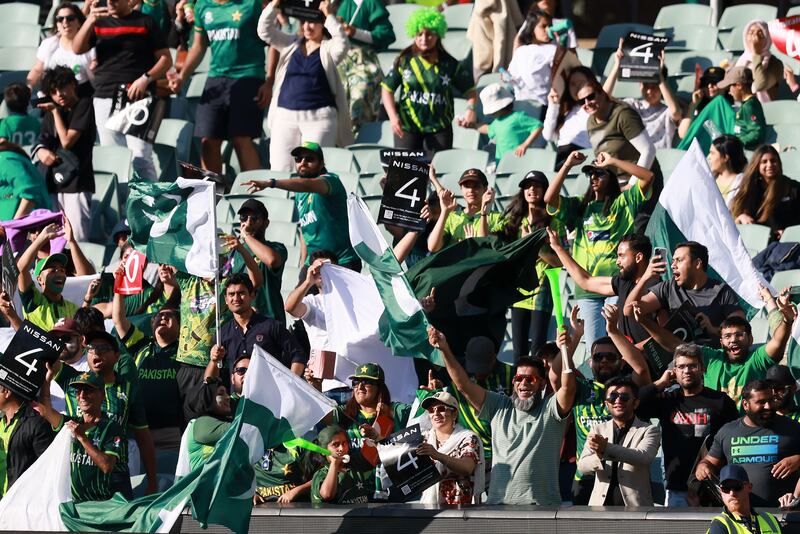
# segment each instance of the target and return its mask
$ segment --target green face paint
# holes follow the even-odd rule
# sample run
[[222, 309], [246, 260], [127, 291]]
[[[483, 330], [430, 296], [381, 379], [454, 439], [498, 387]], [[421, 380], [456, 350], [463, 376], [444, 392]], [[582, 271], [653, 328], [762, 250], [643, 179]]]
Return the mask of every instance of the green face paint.
[[55, 276], [50, 276], [45, 281], [45, 288], [49, 291], [56, 294], [61, 294], [64, 288], [63, 284], [59, 285], [55, 284]]

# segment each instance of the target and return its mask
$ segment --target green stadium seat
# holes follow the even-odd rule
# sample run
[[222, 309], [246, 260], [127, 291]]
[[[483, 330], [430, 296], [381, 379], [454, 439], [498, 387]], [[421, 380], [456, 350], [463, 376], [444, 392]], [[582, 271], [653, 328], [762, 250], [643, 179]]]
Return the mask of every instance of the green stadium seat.
[[[2, 21], [0, 24], [0, 47], [29, 47], [36, 48], [39, 46], [41, 34], [41, 27], [37, 24], [27, 24]], [[32, 63], [29, 67], [33, 67]]]
[[718, 29], [706, 25], [692, 24], [682, 24], [672, 27], [659, 29], [654, 32], [658, 35], [662, 35], [670, 38], [671, 40], [666, 46], [666, 50], [714, 50], [718, 48]]
[[710, 6], [706, 5], [696, 4], [681, 3], [674, 5], [669, 5], [661, 7], [654, 24], [654, 28], [660, 29], [664, 28], [681, 26], [689, 21], [699, 25], [708, 25], [712, 24], [711, 18], [712, 12]]
[[800, 286], [800, 269], [794, 269], [792, 270], [780, 271], [776, 272], [771, 281], [771, 285], [778, 291], [780, 291], [786, 287], [796, 287]]
[[102, 269], [107, 266], [107, 262], [110, 258], [111, 255], [109, 249], [109, 245], [90, 242], [79, 242], [79, 247], [86, 257], [92, 264], [99, 273]]
[[[765, 139], [765, 143], [772, 143], [776, 142], [780, 143], [782, 149], [792, 147], [800, 151], [800, 132], [797, 124], [776, 124], [768, 127], [768, 131]], [[790, 152], [781, 152], [781, 158], [783, 161], [784, 156]]]
[[554, 167], [556, 158], [556, 154], [553, 150], [532, 148], [527, 150], [523, 156], [518, 157], [512, 152], [505, 154], [498, 164], [495, 172], [498, 176], [519, 173], [524, 174], [531, 170], [539, 170], [547, 174], [551, 173]]
[[0, 20], [7, 23], [14, 23], [38, 25], [40, 13], [41, 9], [39, 5], [20, 2], [12, 2], [14, 3], [0, 4]]
[[[780, 153], [782, 168], [785, 175], [792, 177], [800, 177], [800, 151], [795, 150]], [[781, 142], [780, 137], [778, 142]], [[797, 125], [792, 125], [796, 127], [797, 129]]]
[[[741, 26], [753, 20], [760, 20], [769, 21], [776, 18], [778, 13], [777, 7], [763, 4], [750, 3], [752, 4], [743, 4], [726, 7], [721, 16], [717, 25], [720, 30], [732, 30], [733, 28]], [[741, 41], [741, 33], [739, 37]]]
[[[291, 176], [289, 172], [283, 171], [275, 171], [264, 169], [260, 170], [244, 171], [237, 174], [230, 188], [230, 194], [238, 195], [247, 194], [247, 190], [242, 184], [251, 180], [268, 180], [274, 178], [277, 180], [289, 178]], [[289, 192], [276, 188], [274, 189], [269, 187], [257, 193], [260, 196], [266, 196], [276, 198], [289, 198]]]
[[581, 64], [587, 66], [592, 66], [594, 52], [590, 49], [580, 48], [579, 46], [576, 51], [578, 58]]
[[412, 40], [406, 36], [406, 22], [411, 13], [423, 7], [415, 4], [391, 4], [386, 6], [389, 13], [389, 19], [394, 31], [397, 40], [390, 47], [391, 50], [401, 50], [410, 45]]
[[356, 172], [336, 172], [337, 175], [342, 183], [344, 187], [346, 192], [358, 193], [359, 179], [359, 174]]
[[638, 82], [630, 81], [618, 81], [615, 84], [613, 92], [613, 96], [618, 99], [629, 98], [641, 98], [642, 93]]
[[800, 15], [800, 6], [796, 6], [789, 8], [786, 14], [786, 17], [794, 16], [796, 15]]
[[443, 13], [447, 24], [448, 30], [467, 30], [473, 9], [473, 3], [469, 3], [467, 4], [456, 4], [448, 6]]
[[383, 192], [383, 188], [381, 184], [381, 181], [383, 177], [383, 173], [376, 173], [378, 174], [366, 175], [361, 175], [359, 178], [359, 187], [361, 195], [372, 196], [381, 196]]
[[453, 140], [452, 147], [455, 149], [469, 149], [471, 150], [478, 149], [480, 145], [481, 134], [475, 129], [461, 127], [455, 124], [453, 126]]
[[297, 224], [292, 222], [280, 221], [271, 221], [265, 232], [265, 238], [269, 240], [281, 242], [288, 247], [297, 245]]
[[5, 48], [0, 48], [0, 71], [23, 71], [30, 68], [36, 63], [37, 59], [36, 54], [38, 48], [32, 47], [9, 47]]
[[97, 145], [93, 147], [93, 165], [95, 172], [101, 172], [112, 173], [116, 175], [120, 184], [128, 184], [132, 175], [132, 161], [133, 157], [132, 153], [127, 147], [113, 146], [101, 146]]
[[737, 55], [744, 51], [744, 46], [742, 36], [744, 24], [735, 27], [728, 32], [721, 32], [719, 39], [723, 49]]
[[355, 144], [347, 147], [353, 154], [359, 167], [359, 175], [364, 175], [383, 174], [383, 169], [380, 162], [380, 154], [381, 150], [391, 150], [391, 147], [375, 144]]
[[257, 194], [228, 194], [223, 197], [228, 203], [233, 213], [234, 221], [238, 220], [238, 211], [243, 203], [248, 200], [253, 198], [263, 203], [268, 210], [271, 223], [275, 221], [290, 222], [294, 222], [295, 204], [293, 200], [286, 198], [280, 198], [265, 196]]
[[355, 144], [369, 144], [382, 145], [388, 147], [394, 147], [394, 139], [392, 127], [389, 121], [379, 121], [361, 125], [355, 139]]
[[358, 174], [359, 170], [355, 157], [352, 152], [344, 148], [332, 147], [322, 147], [326, 169], [337, 174], [344, 173], [353, 173]]
[[589, 178], [584, 174], [580, 174], [576, 176], [569, 177], [564, 180], [563, 187], [566, 191], [567, 196], [581, 196], [585, 194], [589, 184]]
[[751, 257], [764, 249], [768, 244], [771, 232], [770, 227], [758, 224], [737, 224], [737, 228], [747, 249], [751, 253]]
[[685, 52], [667, 52], [665, 55], [665, 61], [670, 75], [694, 75], [695, 71], [695, 64], [699, 65], [704, 70], [712, 66], [719, 66], [724, 61], [731, 61], [732, 55], [730, 52], [718, 50], [694, 50]]
[[489, 159], [488, 152], [481, 150], [450, 149], [437, 152], [434, 156], [432, 162], [435, 168], [437, 174], [456, 173], [461, 173], [465, 170], [471, 168], [477, 168], [485, 172]]
[[800, 242], [800, 225], [796, 225], [785, 228], [780, 238], [780, 242]]
[[775, 125], [778, 124], [800, 124], [800, 102], [793, 100], [777, 100], [762, 104], [764, 114], [767, 124]]
[[489, 85], [493, 83], [498, 83], [502, 82], [501, 73], [493, 72], [491, 73], [486, 73], [480, 76], [478, 80], [476, 85], [476, 89], [478, 93], [484, 88]]
[[442, 43], [446, 51], [456, 59], [460, 61], [465, 60], [472, 50], [472, 42], [467, 38], [466, 31], [454, 30], [448, 30], [442, 42]]
[[174, 181], [179, 175], [178, 161], [190, 161], [191, 144], [194, 127], [192, 123], [178, 119], [164, 118], [159, 128], [154, 145], [154, 162], [160, 181]]
[[685, 155], [687, 151], [676, 149], [670, 149], [662, 148], [656, 150], [656, 158], [662, 170], [667, 169], [674, 169]]
[[[90, 240], [97, 243], [107, 243], [110, 237], [109, 233], [120, 219], [121, 207], [118, 177], [115, 173], [102, 172], [95, 167], [95, 192], [91, 200], [90, 211], [91, 215], [90, 228]], [[99, 268], [103, 265], [95, 265]]]

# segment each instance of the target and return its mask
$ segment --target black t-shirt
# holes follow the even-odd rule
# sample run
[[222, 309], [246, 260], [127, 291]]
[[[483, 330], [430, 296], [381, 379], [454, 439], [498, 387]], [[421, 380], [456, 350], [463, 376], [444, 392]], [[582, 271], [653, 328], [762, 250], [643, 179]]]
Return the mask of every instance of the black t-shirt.
[[744, 468], [753, 487], [750, 499], [754, 507], [776, 507], [780, 496], [793, 492], [798, 479], [798, 471], [783, 479], [777, 479], [772, 476], [771, 470], [776, 463], [789, 456], [800, 454], [800, 424], [783, 416], [777, 416], [768, 427], [752, 427], [744, 424], [744, 417], [724, 425], [717, 433], [709, 453], [714, 458], [721, 459], [726, 463], [738, 464]]
[[154, 52], [167, 48], [165, 38], [153, 17], [138, 11], [133, 11], [123, 18], [105, 17], [98, 20], [91, 36], [90, 43], [96, 50], [97, 65], [94, 72], [95, 97], [108, 98], [113, 97], [115, 87], [121, 84], [130, 84], [152, 68], [156, 62]]
[[687, 482], [698, 453], [707, 436], [714, 436], [724, 424], [737, 419], [739, 415], [734, 402], [725, 393], [705, 387], [698, 395], [686, 397], [680, 387], [671, 388], [661, 393], [651, 384], [642, 388], [639, 393], [640, 405], [636, 414], [642, 419], [658, 418], [662, 429], [662, 445], [664, 449], [667, 488], [674, 491], [687, 491]]
[[688, 289], [678, 286], [674, 278], [662, 281], [651, 287], [650, 290], [658, 299], [662, 308], [673, 312], [679, 309], [684, 302], [688, 302], [694, 314], [702, 313], [707, 316], [713, 325], [718, 326], [726, 318], [733, 313], [741, 309], [736, 293], [726, 284], [713, 279], [709, 277], [705, 285], [698, 289]]
[[[620, 313], [618, 324], [619, 330], [635, 344], [648, 339], [650, 336], [644, 328], [633, 318]], [[635, 281], [622, 279], [619, 275], [614, 275], [611, 279], [612, 291], [619, 297], [618, 302], [621, 309], [624, 305], [628, 296], [636, 285]], [[646, 289], [651, 287], [659, 282], [658, 278], [653, 278], [646, 284]]]
[[[47, 183], [48, 192], [70, 193], [85, 192], [95, 193], [94, 173], [92, 163], [93, 151], [96, 135], [96, 127], [92, 97], [82, 97], [70, 111], [58, 110], [68, 130], [80, 131], [81, 135], [75, 143], [69, 150], [76, 156], [79, 162], [79, 175], [63, 187], [56, 184], [48, 172]], [[46, 112], [42, 121], [40, 137], [40, 142], [48, 148], [54, 151], [61, 146], [56, 130], [52, 113]]]

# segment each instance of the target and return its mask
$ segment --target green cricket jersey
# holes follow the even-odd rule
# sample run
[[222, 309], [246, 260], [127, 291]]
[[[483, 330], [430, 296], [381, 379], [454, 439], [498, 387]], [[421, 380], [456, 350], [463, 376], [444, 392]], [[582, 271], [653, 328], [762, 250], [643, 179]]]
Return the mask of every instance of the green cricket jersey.
[[301, 485], [307, 481], [302, 465], [305, 454], [303, 450], [296, 447], [287, 448], [282, 445], [276, 448], [267, 450], [260, 460], [255, 464], [256, 482], [256, 493], [267, 501], [274, 501], [289, 490]]
[[[576, 456], [580, 457], [587, 437], [595, 425], [610, 420], [611, 416], [608, 412], [604, 401], [605, 393], [605, 387], [601, 382], [591, 381], [582, 377], [576, 377], [576, 386], [575, 403], [573, 410], [576, 434]], [[587, 477], [576, 470], [575, 481]]]
[[[70, 458], [71, 489], [74, 502], [109, 500], [114, 494], [111, 483], [112, 473], [104, 474], [93, 461], [82, 444], [77, 440], [72, 440]], [[122, 450], [126, 441], [123, 429], [110, 418], [103, 416], [97, 424], [86, 430], [86, 437], [102, 452], [117, 458], [117, 465], [124, 461], [122, 457]], [[77, 423], [82, 423], [82, 419], [72, 417]], [[116, 466], [114, 472], [119, 472]], [[124, 469], [127, 473], [127, 465]]]
[[399, 59], [382, 83], [382, 87], [394, 94], [397, 89], [401, 88], [398, 110], [403, 129], [413, 133], [430, 133], [442, 131], [450, 127], [454, 117], [454, 87], [463, 96], [474, 88], [473, 74], [450, 55], [441, 55], [435, 64], [429, 63], [420, 56], [409, 54]]
[[295, 202], [299, 217], [300, 229], [308, 251], [306, 264], [309, 264], [311, 255], [314, 251], [323, 250], [334, 252], [340, 265], [353, 262], [358, 258], [355, 253], [350, 242], [346, 199], [347, 193], [337, 174], [328, 173], [318, 177], [327, 181], [330, 187], [329, 193], [325, 195], [317, 193], [295, 193]]
[[[471, 226], [476, 236], [480, 225], [480, 211], [470, 216], [462, 208], [449, 213], [445, 222], [443, 238], [444, 237], [444, 246], [462, 241], [467, 238], [465, 227]], [[494, 211], [490, 211], [487, 217], [487, 222], [490, 234], [500, 231], [505, 226], [506, 222], [501, 213]]]
[[704, 379], [704, 385], [712, 389], [724, 392], [735, 402], [740, 413], [744, 413], [741, 401], [744, 387], [749, 381], [766, 378], [766, 371], [776, 363], [768, 356], [765, 345], [761, 345], [751, 353], [742, 361], [736, 363], [729, 360], [724, 350], [703, 346], [701, 349], [705, 368]]
[[[178, 350], [176, 360], [181, 363], [205, 368], [209, 361], [211, 348], [214, 344], [214, 338], [216, 327], [215, 320], [215, 308], [217, 300], [214, 290], [214, 282], [205, 280], [199, 277], [185, 273], [179, 272], [175, 274], [181, 291], [180, 314], [180, 330]], [[230, 314], [224, 301], [224, 297], [220, 295], [219, 301], [221, 318], [221, 324], [225, 322]], [[220, 279], [220, 288], [224, 287], [226, 279]]]
[[372, 471], [365, 472], [348, 469], [338, 474], [338, 491], [336, 497], [329, 501], [324, 501], [320, 495], [320, 488], [324, 480], [328, 473], [330, 466], [326, 465], [319, 470], [313, 477], [311, 491], [311, 502], [314, 504], [321, 504], [325, 503], [334, 504], [353, 504], [368, 503], [375, 490], [374, 481], [374, 475]]
[[[264, 244], [273, 249], [282, 259], [281, 266], [276, 269], [270, 268], [257, 257], [246, 243], [242, 244], [252, 256], [262, 272], [265, 281], [263, 286], [256, 290], [253, 306], [259, 313], [285, 324], [285, 318], [284, 303], [281, 294], [282, 277], [288, 253], [284, 244], [272, 241], [264, 241]], [[247, 273], [247, 268], [240, 253], [233, 251], [231, 273]]]
[[[576, 262], [588, 272], [590, 276], [611, 276], [618, 273], [619, 269], [616, 265], [616, 249], [622, 237], [633, 232], [635, 218], [642, 205], [650, 196], [650, 190], [643, 192], [638, 184], [623, 192], [612, 202], [607, 214], [603, 214], [604, 202], [591, 200], [585, 208], [581, 207], [582, 197], [560, 197], [558, 208], [554, 210], [550, 205], [546, 211], [568, 227], [576, 229], [576, 236], [573, 247], [572, 255]], [[576, 286], [575, 291], [576, 299], [598, 297], [593, 293], [589, 293]]]
[[262, 0], [229, 0], [223, 3], [213, 0], [198, 0], [195, 6], [195, 31], [206, 35], [209, 43], [211, 58], [209, 77], [243, 78], [247, 77], [264, 79], [265, 75], [265, 43], [259, 39], [257, 32], [257, 22], [262, 10]]

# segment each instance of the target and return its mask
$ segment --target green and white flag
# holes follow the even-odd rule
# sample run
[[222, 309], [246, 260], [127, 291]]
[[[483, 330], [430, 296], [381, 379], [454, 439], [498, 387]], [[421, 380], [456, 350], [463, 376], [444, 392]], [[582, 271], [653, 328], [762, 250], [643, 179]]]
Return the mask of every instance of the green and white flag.
[[[677, 244], [684, 241], [695, 241], [706, 246], [709, 253], [709, 276], [727, 283], [739, 297], [747, 312], [749, 317], [763, 305], [758, 293], [759, 285], [770, 286], [755, 268], [738, 230], [719, 190], [699, 144], [695, 141], [680, 161], [666, 183], [646, 229], [646, 234], [651, 240], [654, 247], [665, 247], [671, 256]], [[667, 261], [668, 270], [671, 264]]]
[[218, 270], [218, 247], [217, 243], [215, 186], [213, 182], [178, 178], [174, 183], [135, 181], [129, 183], [130, 193], [126, 209], [128, 223], [131, 229], [130, 239], [135, 248], [146, 255], [150, 262], [173, 265], [181, 271], [205, 278], [213, 278]]
[[394, 356], [411, 356], [423, 358], [438, 366], [445, 366], [441, 354], [429, 344], [427, 333], [428, 321], [414, 292], [392, 250], [385, 241], [364, 202], [352, 192], [347, 199], [350, 241], [357, 255], [368, 265], [384, 306], [379, 322], [379, 335], [384, 344], [391, 349]]
[[61, 505], [61, 518], [68, 529], [74, 531], [168, 532], [187, 504], [191, 504], [193, 516], [204, 527], [210, 524], [222, 525], [237, 533], [244, 533], [248, 531], [256, 482], [253, 464], [263, 456], [265, 450], [304, 435], [335, 407], [335, 403], [314, 389], [257, 345], [253, 351], [247, 377], [235, 417], [229, 428], [216, 445], [214, 452], [202, 465], [176, 480], [175, 484], [165, 492], [127, 501], [118, 493], [110, 501], [75, 503], [69, 502]]

